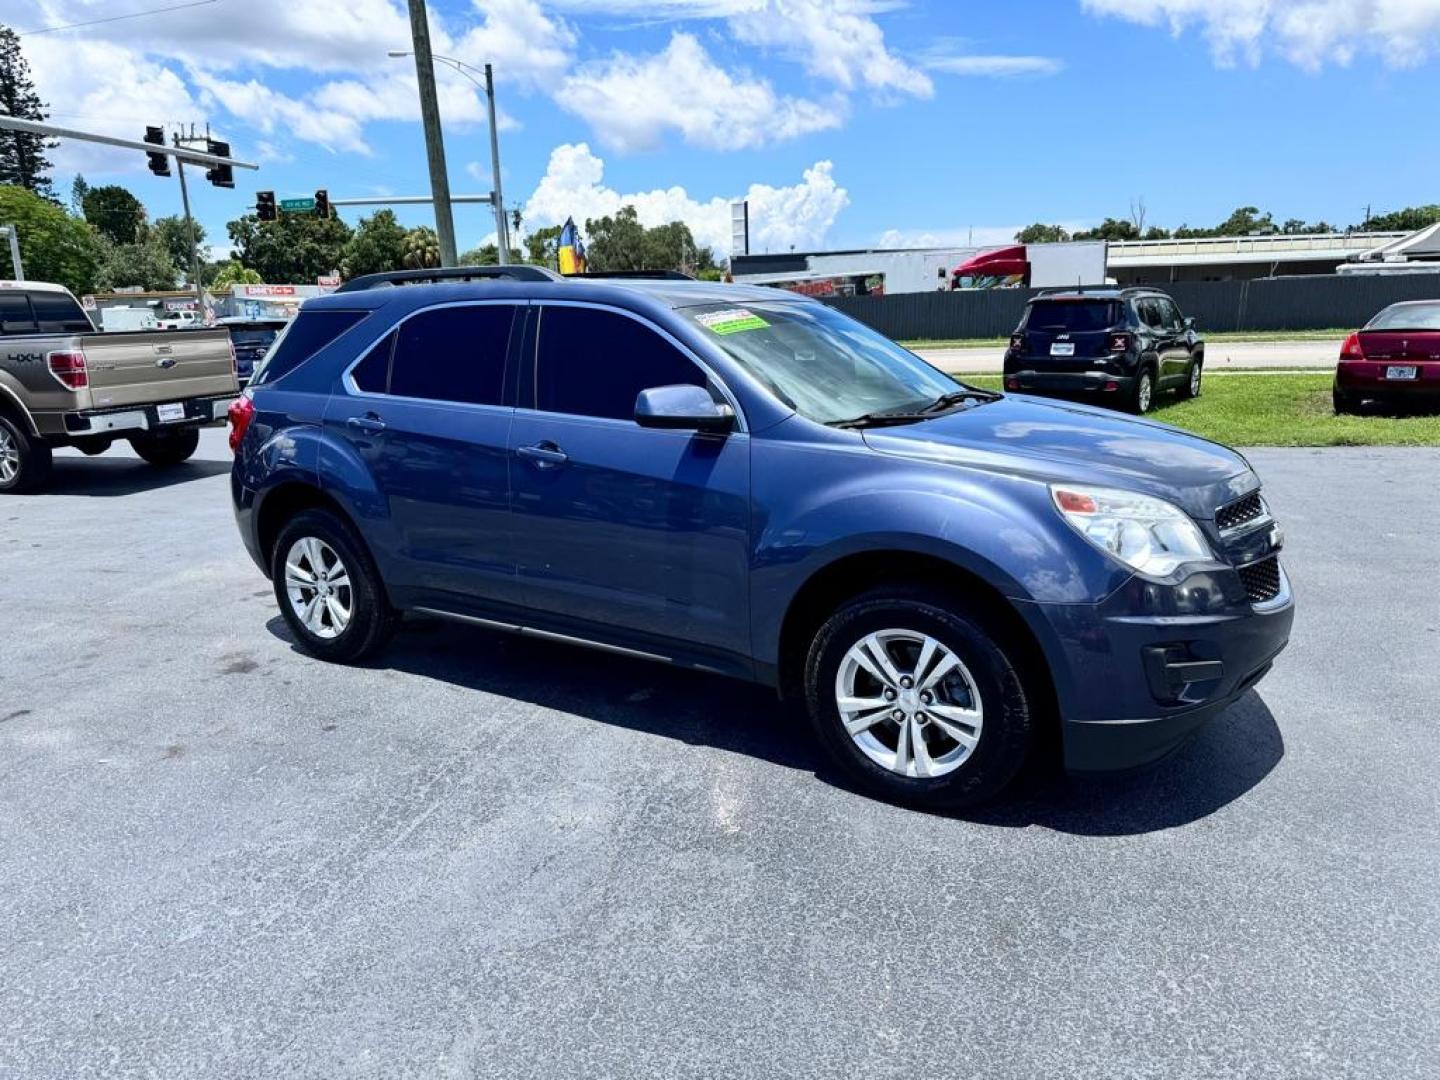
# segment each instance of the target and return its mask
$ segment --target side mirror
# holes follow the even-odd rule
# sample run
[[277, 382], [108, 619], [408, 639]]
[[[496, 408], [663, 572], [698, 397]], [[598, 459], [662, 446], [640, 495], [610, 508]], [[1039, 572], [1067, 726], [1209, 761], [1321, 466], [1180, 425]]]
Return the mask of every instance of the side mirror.
[[1196, 327], [1196, 321], [1195, 317], [1186, 317], [1183, 321], [1185, 330], [1194, 330]]
[[652, 388], [641, 391], [637, 397], [635, 408], [635, 421], [643, 427], [722, 433], [732, 431], [735, 421], [734, 410], [727, 404], [717, 403], [705, 387], [681, 384]]

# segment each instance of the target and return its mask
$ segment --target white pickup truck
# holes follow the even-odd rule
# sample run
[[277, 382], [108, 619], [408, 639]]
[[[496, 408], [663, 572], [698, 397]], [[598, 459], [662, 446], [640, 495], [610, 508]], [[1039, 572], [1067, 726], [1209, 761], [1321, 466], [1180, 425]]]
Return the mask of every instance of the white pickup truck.
[[157, 466], [175, 465], [188, 459], [198, 446], [199, 427], [225, 418], [228, 406], [238, 393], [233, 350], [227, 330], [98, 332], [81, 306], [63, 286], [34, 282], [0, 281], [0, 493], [38, 490], [49, 478], [53, 448], [72, 445], [87, 454], [102, 454], [117, 439], [126, 439], [139, 456]]

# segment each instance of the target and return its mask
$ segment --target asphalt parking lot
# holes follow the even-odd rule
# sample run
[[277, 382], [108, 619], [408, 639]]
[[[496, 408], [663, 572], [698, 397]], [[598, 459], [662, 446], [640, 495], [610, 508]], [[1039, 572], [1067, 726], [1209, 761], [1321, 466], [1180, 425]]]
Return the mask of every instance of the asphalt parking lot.
[[0, 499], [0, 1072], [14, 1077], [987, 1077], [1417, 1077], [1435, 1074], [1440, 1036], [1440, 800], [1436, 783], [1440, 713], [1440, 450], [1265, 450], [1252, 453], [1285, 530], [1300, 607], [1292, 645], [1267, 681], [1165, 764], [1140, 776], [1081, 784], [1035, 778], [1004, 804], [964, 818], [933, 817], [866, 800], [823, 776], [803, 730], [760, 689], [565, 647], [447, 626], [409, 627], [372, 668], [334, 668], [297, 654], [231, 523], [223, 432], [208, 431], [198, 460], [161, 474], [124, 455], [59, 455], [52, 494]]

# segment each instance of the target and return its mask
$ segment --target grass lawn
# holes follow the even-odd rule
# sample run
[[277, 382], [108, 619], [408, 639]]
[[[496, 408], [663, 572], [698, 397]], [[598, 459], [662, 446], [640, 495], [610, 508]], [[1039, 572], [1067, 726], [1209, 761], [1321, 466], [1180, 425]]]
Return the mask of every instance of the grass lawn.
[[[1237, 342], [1342, 341], [1352, 331], [1344, 329], [1322, 330], [1207, 332], [1201, 327], [1200, 332], [1207, 342]], [[946, 348], [984, 348], [1006, 346], [1009, 336], [973, 339], [915, 340], [900, 341], [902, 345], [912, 350]]]
[[[1182, 402], [1169, 393], [1159, 395], [1150, 417], [1194, 432], [1205, 437], [1233, 446], [1330, 446], [1397, 445], [1440, 446], [1440, 415], [1390, 416], [1382, 415], [1334, 416], [1331, 403], [1331, 376], [1327, 374], [1231, 374], [1206, 379], [1200, 398]], [[965, 382], [993, 389], [1001, 389], [999, 376], [960, 376]]]

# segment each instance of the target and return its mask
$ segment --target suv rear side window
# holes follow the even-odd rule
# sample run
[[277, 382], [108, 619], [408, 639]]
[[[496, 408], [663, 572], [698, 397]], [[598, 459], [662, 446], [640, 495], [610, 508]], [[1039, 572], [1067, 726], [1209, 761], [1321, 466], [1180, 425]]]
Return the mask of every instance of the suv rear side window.
[[369, 312], [362, 311], [322, 310], [308, 311], [302, 310], [288, 326], [281, 332], [254, 372], [251, 384], [257, 386], [274, 382], [282, 378], [364, 318]]
[[535, 407], [542, 411], [603, 418], [633, 420], [636, 400], [642, 390], [665, 385], [684, 384], [706, 386], [708, 381], [703, 371], [655, 330], [625, 315], [592, 308], [555, 305], [544, 307], [540, 321], [535, 381]]
[[66, 293], [47, 291], [37, 291], [29, 294], [40, 333], [91, 333], [95, 328], [80, 305]]
[[1107, 330], [1120, 321], [1119, 305], [1116, 301], [1087, 300], [1083, 301], [1038, 301], [1031, 304], [1025, 328], [1032, 331], [1075, 332], [1090, 332]]
[[[400, 324], [396, 331], [388, 385], [389, 394], [411, 398], [485, 405], [503, 405], [503, 387], [509, 337], [516, 307], [508, 304], [480, 304], [440, 308], [418, 313]], [[371, 373], [360, 373], [373, 386], [374, 379]], [[360, 366], [372, 363], [369, 356]]]

